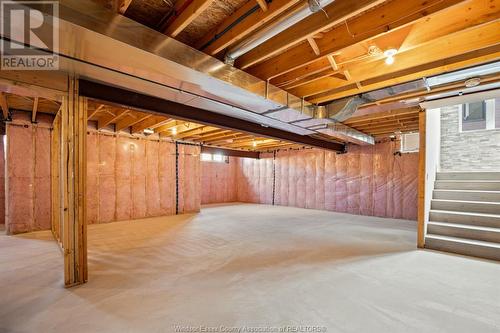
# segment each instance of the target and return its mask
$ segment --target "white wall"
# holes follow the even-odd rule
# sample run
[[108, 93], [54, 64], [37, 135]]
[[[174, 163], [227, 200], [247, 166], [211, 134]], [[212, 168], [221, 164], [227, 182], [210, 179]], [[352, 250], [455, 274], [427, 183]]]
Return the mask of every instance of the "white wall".
[[440, 172], [440, 154], [441, 132], [441, 113], [439, 108], [435, 109], [430, 109], [426, 110], [426, 171], [425, 194], [425, 222], [428, 222], [433, 189], [436, 176], [436, 172]]

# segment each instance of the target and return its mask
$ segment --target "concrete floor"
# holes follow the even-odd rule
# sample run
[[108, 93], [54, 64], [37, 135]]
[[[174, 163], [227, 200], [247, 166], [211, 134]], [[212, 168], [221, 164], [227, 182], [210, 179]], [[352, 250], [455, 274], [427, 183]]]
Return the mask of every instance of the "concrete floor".
[[0, 332], [176, 332], [175, 325], [217, 327], [281, 327], [287, 325], [319, 326], [329, 332], [500, 332], [500, 264], [436, 252], [415, 250], [415, 222], [356, 216], [319, 211], [256, 205], [232, 205], [206, 207], [200, 214], [89, 226], [89, 257], [90, 281], [85, 285], [69, 289], [62, 288], [62, 256], [49, 232], [38, 232], [14, 237], [0, 236]]

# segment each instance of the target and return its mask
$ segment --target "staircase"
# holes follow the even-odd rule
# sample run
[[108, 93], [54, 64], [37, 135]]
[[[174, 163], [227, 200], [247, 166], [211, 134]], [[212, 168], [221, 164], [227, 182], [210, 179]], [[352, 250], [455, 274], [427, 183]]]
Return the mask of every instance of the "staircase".
[[495, 260], [500, 260], [500, 172], [441, 172], [436, 175], [435, 186], [431, 203], [431, 208], [425, 241], [425, 247], [431, 249], [478, 257]]

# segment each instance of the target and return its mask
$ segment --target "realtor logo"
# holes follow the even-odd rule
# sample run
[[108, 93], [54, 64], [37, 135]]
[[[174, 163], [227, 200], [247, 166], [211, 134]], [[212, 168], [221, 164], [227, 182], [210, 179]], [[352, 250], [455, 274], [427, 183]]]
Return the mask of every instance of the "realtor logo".
[[59, 21], [58, 17], [59, 13], [59, 5], [58, 1], [8, 1], [0, 0], [0, 32], [1, 38], [0, 43], [1, 59], [0, 70], [55, 70], [59, 69]]

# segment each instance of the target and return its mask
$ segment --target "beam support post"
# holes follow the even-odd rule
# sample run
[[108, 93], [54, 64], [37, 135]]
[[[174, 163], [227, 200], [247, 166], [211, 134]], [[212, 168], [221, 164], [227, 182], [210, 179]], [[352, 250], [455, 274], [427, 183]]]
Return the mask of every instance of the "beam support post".
[[86, 169], [87, 165], [86, 156], [87, 110], [87, 98], [80, 97], [78, 91], [78, 80], [70, 77], [69, 81], [68, 94], [63, 100], [63, 104], [60, 113], [60, 152], [59, 156], [61, 169], [59, 183], [61, 241], [64, 254], [64, 282], [66, 287], [78, 285], [86, 282], [88, 277], [87, 270], [87, 243], [86, 220]]

